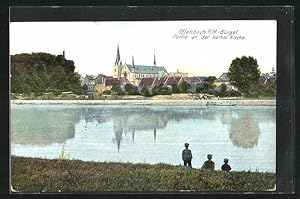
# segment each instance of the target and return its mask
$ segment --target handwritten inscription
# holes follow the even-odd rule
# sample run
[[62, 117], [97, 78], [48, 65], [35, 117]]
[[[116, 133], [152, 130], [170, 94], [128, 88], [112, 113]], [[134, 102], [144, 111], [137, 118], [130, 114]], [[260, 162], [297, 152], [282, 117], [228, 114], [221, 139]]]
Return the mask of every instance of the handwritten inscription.
[[200, 30], [196, 29], [190, 29], [184, 28], [186, 29], [180, 29], [173, 35], [173, 39], [178, 40], [196, 39], [207, 40], [211, 39], [212, 40], [245, 40], [246, 38], [246, 36], [240, 34], [239, 31], [239, 30], [219, 29], [204, 29]]

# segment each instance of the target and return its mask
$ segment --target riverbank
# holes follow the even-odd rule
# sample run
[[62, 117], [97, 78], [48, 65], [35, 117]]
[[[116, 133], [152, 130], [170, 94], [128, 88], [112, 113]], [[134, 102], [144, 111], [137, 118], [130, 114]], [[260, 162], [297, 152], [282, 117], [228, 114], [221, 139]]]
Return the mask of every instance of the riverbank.
[[78, 160], [51, 160], [34, 158], [16, 157], [13, 156], [11, 160], [11, 182], [14, 189], [19, 192], [113, 192], [117, 191], [126, 192], [173, 192], [190, 191], [194, 192], [209, 191], [237, 191], [246, 192], [271, 190], [275, 185], [275, 173], [250, 172], [234, 172], [210, 171], [163, 164], [157, 164], [153, 165], [147, 164], [116, 163], [96, 162], [86, 162]]
[[11, 100], [11, 104], [72, 104], [95, 105], [127, 105], [179, 105], [196, 106], [201, 105], [201, 106], [209, 104], [210, 105], [218, 105], [225, 106], [229, 105], [248, 106], [276, 106], [276, 100], [270, 99], [226, 99], [194, 100], [161, 100], [163, 99], [157, 100], [146, 99], [144, 100]]

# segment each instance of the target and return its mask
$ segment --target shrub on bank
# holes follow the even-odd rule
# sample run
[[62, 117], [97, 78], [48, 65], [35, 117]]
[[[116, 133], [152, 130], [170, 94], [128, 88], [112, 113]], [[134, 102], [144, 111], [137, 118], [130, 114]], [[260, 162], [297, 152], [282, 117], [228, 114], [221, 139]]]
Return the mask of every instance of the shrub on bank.
[[12, 185], [17, 191], [26, 192], [97, 192], [118, 191], [127, 192], [125, 191], [142, 192], [177, 192], [181, 190], [202, 191], [263, 191], [274, 188], [275, 182], [275, 174], [271, 173], [247, 172], [235, 172], [209, 171], [197, 169], [192, 169], [180, 166], [173, 166], [165, 164], [157, 164], [153, 165], [145, 164], [117, 163], [108, 163], [86, 162], [78, 160], [54, 160], [38, 159], [18, 157], [12, 157], [11, 169], [12, 177]]

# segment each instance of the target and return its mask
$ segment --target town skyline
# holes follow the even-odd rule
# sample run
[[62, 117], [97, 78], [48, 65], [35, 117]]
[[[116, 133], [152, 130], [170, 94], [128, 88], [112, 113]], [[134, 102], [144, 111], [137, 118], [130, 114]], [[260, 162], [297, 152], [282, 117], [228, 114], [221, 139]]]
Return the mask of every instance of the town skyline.
[[[10, 24], [10, 54], [31, 53], [43, 52], [58, 55], [65, 53], [66, 59], [73, 60], [76, 66], [75, 71], [82, 75], [99, 74], [112, 75], [112, 70], [116, 55], [118, 44], [120, 49], [120, 58], [123, 63], [131, 64], [133, 55], [135, 64], [140, 65], [153, 65], [154, 53], [156, 58], [156, 65], [165, 67], [168, 73], [178, 71], [188, 73], [189, 76], [220, 76], [223, 72], [227, 72], [232, 60], [238, 57], [245, 56], [251, 56], [256, 58], [260, 69], [262, 73], [270, 72], [274, 67], [276, 70], [276, 30], [277, 26], [276, 21], [267, 20], [245, 21], [238, 20], [234, 21], [224, 21], [161, 21], [131, 22], [16, 22]], [[230, 32], [239, 31], [237, 36], [244, 37], [244, 39], [225, 39], [221, 38], [209, 39], [200, 39], [201, 34], [200, 31], [206, 31], [206, 37], [209, 31], [219, 30], [229, 34]], [[177, 37], [189, 36], [193, 36], [198, 35], [198, 39], [186, 39]]]

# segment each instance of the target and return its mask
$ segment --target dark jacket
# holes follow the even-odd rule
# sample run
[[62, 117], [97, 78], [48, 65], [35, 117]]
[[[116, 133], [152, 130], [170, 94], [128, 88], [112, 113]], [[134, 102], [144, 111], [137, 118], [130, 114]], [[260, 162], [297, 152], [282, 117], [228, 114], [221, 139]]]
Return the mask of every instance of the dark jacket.
[[205, 161], [202, 167], [201, 168], [201, 169], [205, 169], [214, 170], [215, 166], [213, 161], [212, 160], [209, 160]]
[[191, 150], [187, 149], [184, 149], [182, 152], [182, 158], [184, 161], [191, 160], [193, 158]]
[[230, 165], [229, 165], [225, 163], [225, 164], [222, 165], [221, 170], [223, 171], [227, 171], [228, 173], [231, 169]]

